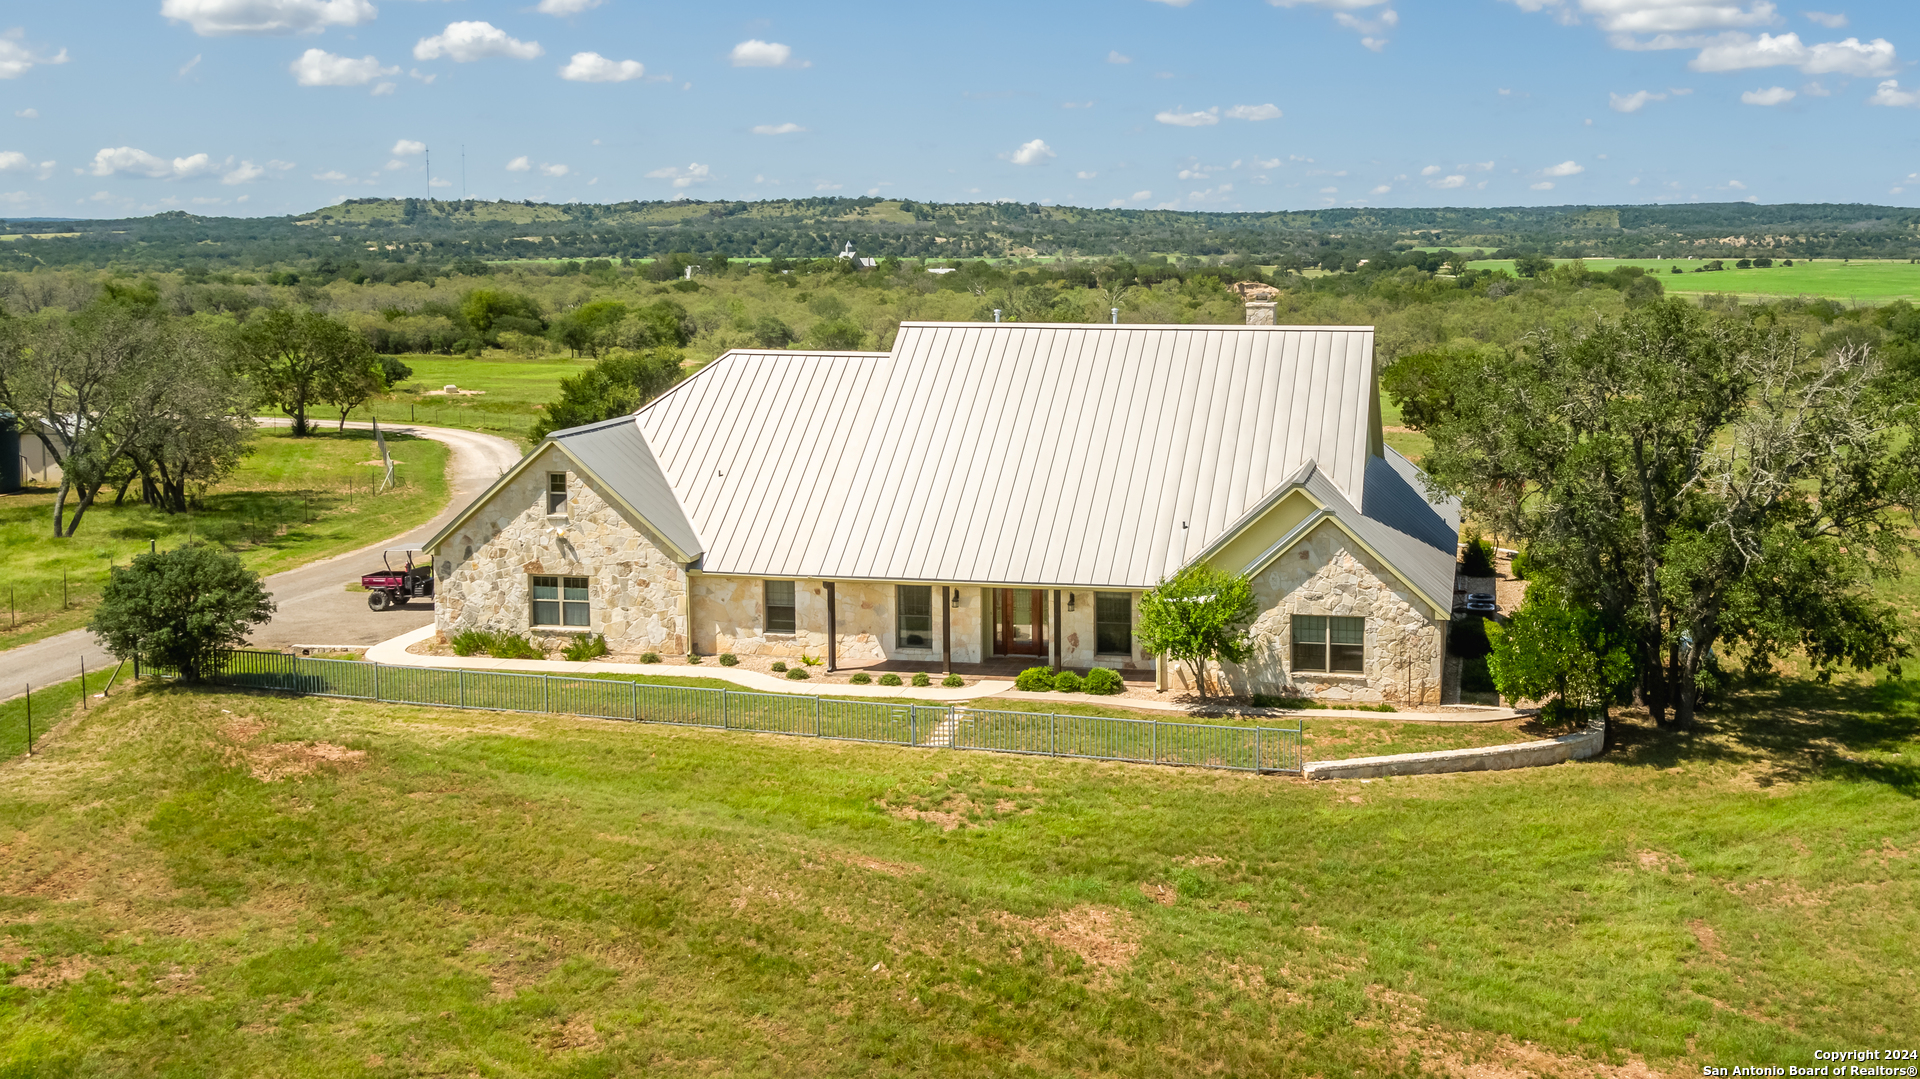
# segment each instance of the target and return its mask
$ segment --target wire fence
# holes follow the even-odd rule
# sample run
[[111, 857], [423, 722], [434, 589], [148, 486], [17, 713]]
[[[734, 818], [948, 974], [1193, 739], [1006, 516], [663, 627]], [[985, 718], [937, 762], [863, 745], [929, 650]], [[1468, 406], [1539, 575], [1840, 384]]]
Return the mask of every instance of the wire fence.
[[223, 653], [209, 680], [229, 686], [392, 703], [498, 711], [563, 714], [595, 718], [883, 744], [1262, 772], [1300, 772], [1304, 726], [1227, 726], [1197, 723], [989, 709], [967, 705], [901, 703], [650, 684], [605, 677], [428, 668], [300, 657], [282, 652], [234, 651]]

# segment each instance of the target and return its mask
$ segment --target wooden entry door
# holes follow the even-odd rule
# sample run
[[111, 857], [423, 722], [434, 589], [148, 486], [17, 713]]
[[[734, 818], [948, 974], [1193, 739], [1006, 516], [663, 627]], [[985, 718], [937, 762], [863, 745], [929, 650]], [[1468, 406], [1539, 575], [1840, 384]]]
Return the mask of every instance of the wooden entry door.
[[1045, 631], [1046, 615], [1045, 590], [1001, 589], [996, 592], [996, 652], [1002, 655], [1026, 655], [1043, 656], [1047, 654]]

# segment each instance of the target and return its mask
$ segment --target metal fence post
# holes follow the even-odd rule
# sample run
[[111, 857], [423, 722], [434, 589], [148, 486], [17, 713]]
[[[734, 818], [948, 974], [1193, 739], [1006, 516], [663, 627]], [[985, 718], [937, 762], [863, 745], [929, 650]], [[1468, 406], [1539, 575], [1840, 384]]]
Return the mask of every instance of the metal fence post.
[[1151, 759], [1154, 763], [1158, 763], [1159, 759], [1158, 750], [1158, 734], [1159, 722], [1157, 719], [1152, 721], [1151, 744]]
[[1256, 735], [1254, 769], [1257, 775], [1262, 772], [1262, 737], [1263, 729], [1256, 720], [1255, 731]]
[[542, 693], [541, 712], [551, 714], [551, 692], [550, 675], [542, 674]]
[[821, 737], [822, 726], [821, 723], [821, 698], [818, 696], [814, 696], [814, 736], [817, 738]]
[[637, 682], [629, 682], [630, 690], [630, 702], [633, 719], [636, 723], [639, 719], [638, 708]]
[[722, 690], [722, 708], [723, 730], [730, 729], [729, 702], [730, 691]]
[[377, 661], [373, 665], [373, 677], [374, 699], [377, 703], [383, 701], [381, 690], [380, 671], [380, 666]]
[[910, 705], [909, 745], [918, 745], [917, 730], [917, 705]]
[[465, 671], [462, 669], [457, 671], [458, 703], [463, 710], [466, 706], [465, 679]]
[[1057, 745], [1057, 723], [1058, 715], [1049, 713], [1050, 723], [1049, 755], [1058, 756]]

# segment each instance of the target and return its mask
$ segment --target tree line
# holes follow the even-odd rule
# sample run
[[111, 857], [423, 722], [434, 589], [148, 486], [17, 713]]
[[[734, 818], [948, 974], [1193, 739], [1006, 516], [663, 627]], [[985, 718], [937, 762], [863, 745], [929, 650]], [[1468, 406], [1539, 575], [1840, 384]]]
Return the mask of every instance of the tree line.
[[199, 493], [231, 472], [249, 449], [256, 410], [272, 405], [289, 415], [295, 437], [306, 437], [316, 428], [311, 413], [324, 407], [338, 410], [342, 429], [348, 412], [412, 373], [406, 364], [375, 354], [363, 336], [332, 316], [298, 309], [269, 309], [237, 325], [171, 315], [160, 308], [158, 291], [108, 282], [99, 298], [70, 313], [55, 309], [25, 318], [0, 314], [0, 409], [22, 438], [38, 440], [62, 474], [50, 513], [53, 536], [72, 537], [103, 493], [112, 490], [115, 504], [123, 503], [137, 483], [139, 500], [171, 514], [187, 511]]

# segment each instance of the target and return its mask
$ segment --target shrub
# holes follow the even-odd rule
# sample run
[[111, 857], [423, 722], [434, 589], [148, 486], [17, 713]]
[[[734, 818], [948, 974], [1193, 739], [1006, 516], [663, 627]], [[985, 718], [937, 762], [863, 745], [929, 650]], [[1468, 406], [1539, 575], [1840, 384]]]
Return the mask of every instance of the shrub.
[[468, 629], [455, 634], [449, 643], [457, 656], [472, 656], [487, 651], [488, 639], [489, 635], [478, 630]]
[[1517, 552], [1511, 562], [1511, 571], [1514, 578], [1518, 580], [1529, 580], [1532, 572], [1530, 561], [1525, 552]]
[[488, 647], [489, 654], [494, 658], [515, 659], [537, 659], [544, 658], [543, 653], [528, 640], [518, 635], [501, 632], [493, 635]]
[[640, 657], [640, 662], [644, 664], [652, 664], [661, 662], [658, 654], [653, 652], [645, 652]]
[[1494, 550], [1492, 544], [1475, 531], [1465, 538], [1464, 549], [1461, 560], [1463, 575], [1470, 577], [1494, 577]]
[[1302, 706], [1302, 701], [1300, 697], [1282, 694], [1276, 694], [1254, 693], [1250, 699], [1253, 706], [1263, 708], [1288, 709], [1298, 708]]
[[1099, 695], [1111, 695], [1121, 693], [1125, 684], [1118, 672], [1108, 668], [1095, 667], [1089, 671], [1082, 683], [1082, 692]]
[[879, 684], [886, 686], [898, 686], [902, 685], [902, 680], [897, 674], [891, 673], [886, 673], [881, 675], [878, 680]]
[[864, 685], [871, 684], [873, 680], [870, 675], [862, 671], [853, 674], [849, 679], [850, 684]]
[[700, 665], [702, 661], [702, 657], [697, 653], [689, 651], [686, 656], [686, 663], [689, 665]]
[[801, 664], [807, 667], [813, 667], [822, 665], [823, 660], [817, 657], [809, 656], [803, 653], [800, 657]]
[[577, 637], [564, 647], [563, 654], [568, 661], [582, 662], [608, 655], [609, 651], [604, 635], [594, 634]]
[[804, 680], [810, 677], [808, 670], [803, 667], [796, 667], [787, 671], [786, 677], [791, 680]]
[[1016, 688], [1030, 692], [1047, 692], [1053, 689], [1055, 679], [1053, 671], [1047, 667], [1031, 667], [1022, 671], [1016, 678]]
[[948, 687], [960, 687], [965, 684], [964, 680], [959, 674], [948, 674], [942, 681], [942, 685]]
[[911, 685], [918, 687], [925, 687], [931, 685], [931, 681], [930, 676], [923, 672], [912, 675]]
[[738, 657], [732, 653], [724, 653], [719, 656], [719, 661], [722, 666], [729, 667], [736, 666], [739, 662]]
[[169, 551], [138, 555], [129, 566], [114, 568], [88, 627], [117, 658], [143, 660], [150, 666], [176, 668], [185, 681], [196, 681], [208, 672], [220, 650], [243, 647], [252, 627], [269, 621], [276, 607], [257, 575], [245, 567], [235, 555], [203, 545], [192, 544]]
[[771, 671], [778, 673], [786, 672], [788, 668], [784, 661], [775, 660], [771, 665]]
[[1083, 685], [1081, 677], [1073, 671], [1068, 670], [1059, 672], [1055, 677], [1053, 687], [1056, 691], [1066, 693], [1081, 692]]

